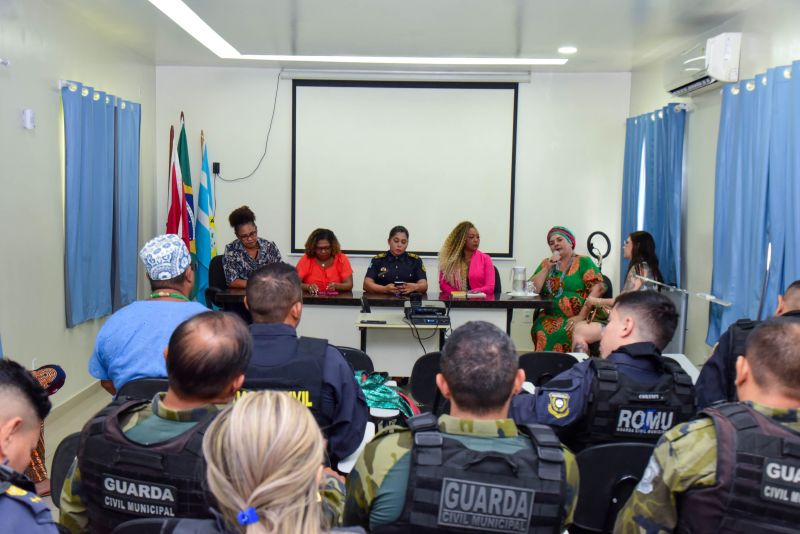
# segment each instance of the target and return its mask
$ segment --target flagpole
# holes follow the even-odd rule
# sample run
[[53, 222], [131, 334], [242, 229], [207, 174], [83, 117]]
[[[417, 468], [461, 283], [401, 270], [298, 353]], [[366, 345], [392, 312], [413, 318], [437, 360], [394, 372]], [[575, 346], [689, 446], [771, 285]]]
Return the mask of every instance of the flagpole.
[[168, 210], [169, 208], [171, 192], [171, 183], [172, 161], [172, 155], [174, 139], [174, 127], [172, 124], [170, 127], [169, 143], [168, 172], [167, 174], [168, 178], [167, 182], [168, 186], [168, 193], [167, 197], [168, 201]]

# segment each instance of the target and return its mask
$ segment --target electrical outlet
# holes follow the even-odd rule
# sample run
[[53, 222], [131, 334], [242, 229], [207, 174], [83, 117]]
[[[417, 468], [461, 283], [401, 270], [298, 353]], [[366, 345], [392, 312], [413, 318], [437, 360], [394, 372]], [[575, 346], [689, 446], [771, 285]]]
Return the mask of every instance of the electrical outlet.
[[29, 369], [33, 370], [37, 369], [37, 358], [34, 358], [32, 359], [31, 368]]
[[220, 174], [220, 168], [221, 166], [219, 162], [213, 162], [212, 165], [212, 174], [216, 175]]

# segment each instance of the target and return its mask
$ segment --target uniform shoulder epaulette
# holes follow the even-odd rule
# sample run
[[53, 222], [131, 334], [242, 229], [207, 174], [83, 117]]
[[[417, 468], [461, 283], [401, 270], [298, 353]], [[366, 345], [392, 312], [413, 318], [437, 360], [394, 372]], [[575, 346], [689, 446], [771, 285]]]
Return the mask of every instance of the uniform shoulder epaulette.
[[31, 508], [35, 509], [47, 506], [37, 494], [28, 491], [12, 484], [8, 483], [7, 485], [0, 485], [0, 493], [16, 501], [24, 503]]
[[407, 253], [410, 258], [414, 259], [418, 259], [420, 257], [417, 254], [409, 252], [410, 253]]
[[386, 252], [382, 252], [380, 253], [375, 255], [374, 258], [375, 259], [381, 259], [385, 257], [386, 256]]

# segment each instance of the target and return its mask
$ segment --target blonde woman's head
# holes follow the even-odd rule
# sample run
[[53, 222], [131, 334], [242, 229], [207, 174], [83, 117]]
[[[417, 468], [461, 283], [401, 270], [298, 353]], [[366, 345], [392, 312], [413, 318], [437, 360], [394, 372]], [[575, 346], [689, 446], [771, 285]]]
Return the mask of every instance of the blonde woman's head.
[[447, 237], [439, 253], [439, 268], [445, 279], [453, 286], [462, 289], [466, 289], [466, 274], [468, 265], [464, 257], [464, 252], [467, 247], [473, 253], [479, 246], [479, 235], [473, 223], [469, 221], [463, 221], [454, 228]]
[[[310, 411], [286, 393], [270, 391], [247, 393], [232, 406], [225, 409], [210, 425], [204, 437], [203, 449], [207, 464], [207, 476], [210, 489], [227, 520], [242, 532], [250, 534], [262, 533], [317, 534], [321, 529], [321, 514], [318, 493], [324, 450], [323, 437]], [[243, 526], [238, 519], [239, 514], [253, 507], [259, 521]]]

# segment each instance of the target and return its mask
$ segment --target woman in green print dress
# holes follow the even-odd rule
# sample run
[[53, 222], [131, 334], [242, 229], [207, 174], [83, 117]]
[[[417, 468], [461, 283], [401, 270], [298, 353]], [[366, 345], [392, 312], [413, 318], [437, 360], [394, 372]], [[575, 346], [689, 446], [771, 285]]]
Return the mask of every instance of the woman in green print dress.
[[552, 255], [541, 262], [531, 278], [535, 291], [545, 298], [553, 298], [553, 307], [550, 312], [540, 314], [533, 326], [531, 332], [536, 351], [545, 351], [568, 352], [572, 344], [572, 329], [577, 322], [584, 320], [590, 311], [590, 307], [584, 305], [587, 297], [600, 297], [604, 292], [603, 277], [590, 257], [574, 254], [575, 237], [566, 227], [555, 226], [547, 233], [547, 239]]

